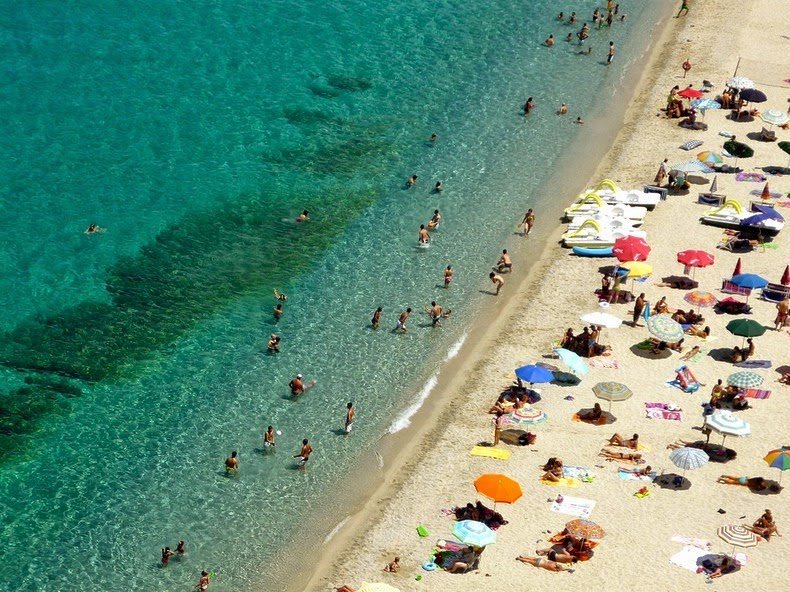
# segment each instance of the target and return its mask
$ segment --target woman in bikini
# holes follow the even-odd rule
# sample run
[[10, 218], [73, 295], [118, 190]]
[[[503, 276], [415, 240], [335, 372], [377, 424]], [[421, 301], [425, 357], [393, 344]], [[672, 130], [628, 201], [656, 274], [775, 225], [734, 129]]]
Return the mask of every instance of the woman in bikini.
[[634, 433], [631, 439], [626, 439], [618, 433], [615, 433], [609, 440], [609, 444], [613, 446], [624, 447], [635, 449], [638, 449], [638, 445], [639, 435]]
[[625, 460], [634, 462], [638, 464], [644, 462], [641, 453], [633, 452], [635, 453], [629, 452], [612, 451], [604, 449], [598, 454], [609, 460]]
[[557, 572], [564, 571], [568, 569], [559, 563], [551, 560], [546, 557], [535, 557], [519, 556], [515, 559], [521, 562], [527, 564], [550, 571]]

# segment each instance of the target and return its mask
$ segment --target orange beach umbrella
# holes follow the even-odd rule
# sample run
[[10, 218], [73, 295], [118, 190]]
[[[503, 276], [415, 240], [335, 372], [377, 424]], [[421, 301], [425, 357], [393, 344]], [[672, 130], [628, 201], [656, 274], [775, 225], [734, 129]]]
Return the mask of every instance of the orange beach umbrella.
[[484, 474], [477, 478], [474, 483], [476, 491], [481, 495], [486, 497], [497, 503], [513, 503], [522, 496], [522, 491], [520, 485], [514, 480], [502, 474]]

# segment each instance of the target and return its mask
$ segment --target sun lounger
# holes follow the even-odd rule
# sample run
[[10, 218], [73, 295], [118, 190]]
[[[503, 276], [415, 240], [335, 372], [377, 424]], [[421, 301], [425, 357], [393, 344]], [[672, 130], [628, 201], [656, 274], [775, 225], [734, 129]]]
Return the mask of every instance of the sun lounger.
[[751, 240], [734, 236], [729, 236], [718, 245], [717, 248], [734, 253], [746, 253], [751, 251], [754, 249], [754, 245]]
[[752, 289], [744, 287], [739, 286], [726, 279], [723, 279], [722, 284], [721, 291], [725, 293], [732, 294], [737, 294], [747, 296], [751, 294]]

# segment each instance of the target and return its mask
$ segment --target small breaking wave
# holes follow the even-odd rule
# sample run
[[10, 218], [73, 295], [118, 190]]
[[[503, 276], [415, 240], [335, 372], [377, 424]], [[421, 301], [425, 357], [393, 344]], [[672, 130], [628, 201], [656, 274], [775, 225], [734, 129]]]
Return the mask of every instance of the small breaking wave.
[[465, 332], [456, 342], [452, 344], [444, 358], [445, 362], [450, 360], [457, 356], [461, 349], [467, 338], [468, 334]]
[[386, 431], [390, 434], [394, 434], [408, 427], [411, 423], [411, 419], [420, 409], [431, 392], [438, 382], [438, 372], [431, 376], [420, 391], [415, 401], [396, 418]]
[[323, 544], [327, 544], [330, 540], [336, 536], [336, 535], [348, 521], [351, 517], [349, 515], [336, 525], [324, 539]]

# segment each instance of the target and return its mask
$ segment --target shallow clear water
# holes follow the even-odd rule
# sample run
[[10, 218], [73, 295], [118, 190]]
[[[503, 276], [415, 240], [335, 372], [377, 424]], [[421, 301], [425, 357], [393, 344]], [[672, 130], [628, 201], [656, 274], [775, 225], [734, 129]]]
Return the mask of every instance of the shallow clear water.
[[[203, 566], [220, 571], [212, 590], [239, 590], [263, 579], [271, 590], [279, 553], [321, 513], [341, 512], [342, 503], [316, 509], [349, 470], [370, 455], [382, 433], [407, 426], [404, 413], [451, 347], [464, 334], [489, 287], [486, 274], [501, 248], [527, 249], [513, 227], [535, 194], [578, 128], [552, 113], [562, 101], [587, 118], [602, 116], [628, 62], [638, 59], [657, 8], [623, 0], [628, 22], [591, 35], [594, 55], [578, 56], [579, 47], [561, 40], [572, 28], [554, 23], [556, 11], [581, 10], [579, 2], [429, 2], [418, 0], [355, 2], [181, 2], [7, 3], [0, 8], [0, 327], [0, 561], [2, 590], [189, 590]], [[445, 219], [430, 249], [416, 249], [417, 229], [438, 206]], [[157, 568], [158, 549], [186, 538], [190, 555], [165, 571]], [[421, 311], [433, 298], [455, 311], [443, 328], [431, 329]], [[299, 371], [320, 384], [299, 400], [290, 400], [286, 383]], [[296, 473], [292, 458], [304, 436], [317, 450], [307, 474]], [[261, 432], [269, 423], [283, 431], [275, 455], [261, 453]], [[359, 417], [352, 436], [339, 435], [347, 400], [356, 403]], [[222, 460], [238, 448], [243, 469], [236, 480], [222, 476]], [[407, 336], [391, 334], [396, 315], [408, 305], [415, 309]], [[272, 288], [289, 293], [284, 319], [274, 325]], [[282, 354], [265, 355], [267, 336], [275, 331], [282, 336]], [[382, 329], [369, 330], [369, 314], [379, 305], [386, 309]], [[456, 281], [447, 293], [439, 285], [447, 263], [456, 269]], [[620, 46], [612, 68], [602, 65], [609, 38]], [[519, 108], [529, 94], [539, 106], [525, 123]], [[302, 208], [310, 209], [312, 221], [300, 226], [292, 221]], [[560, 40], [552, 50], [540, 45], [550, 31]], [[107, 229], [100, 235], [82, 234], [92, 221]], [[417, 187], [403, 190], [405, 176], [419, 174]], [[440, 178], [447, 189], [436, 196], [428, 190]], [[435, 146], [424, 141], [432, 131], [440, 136]]]

